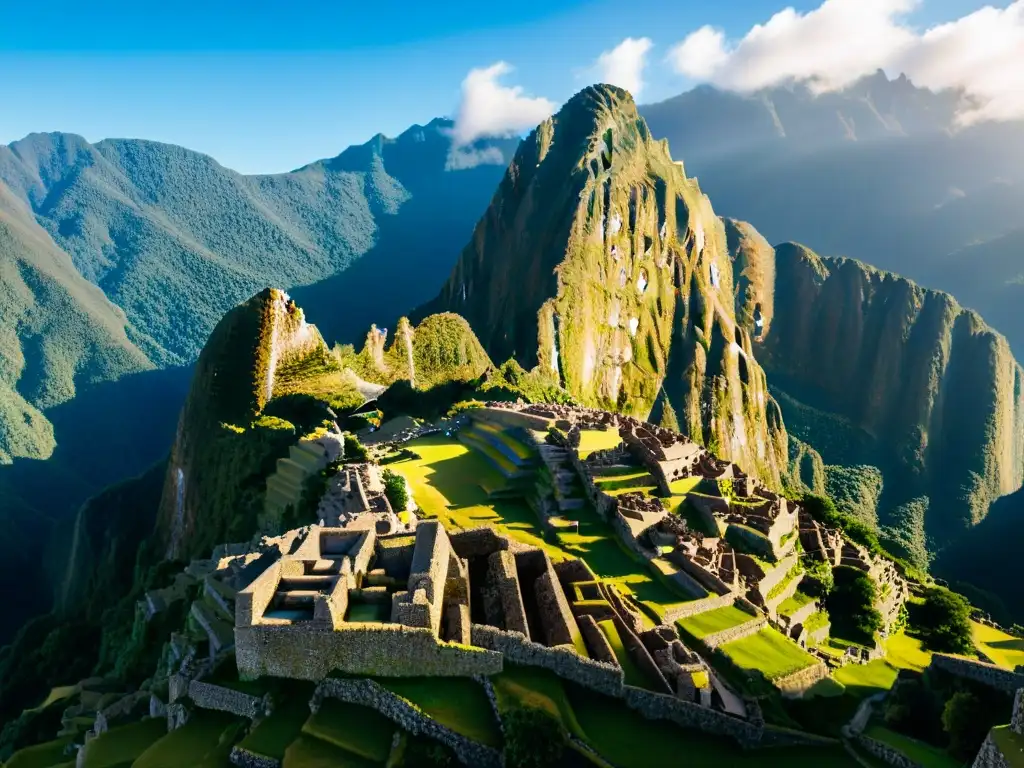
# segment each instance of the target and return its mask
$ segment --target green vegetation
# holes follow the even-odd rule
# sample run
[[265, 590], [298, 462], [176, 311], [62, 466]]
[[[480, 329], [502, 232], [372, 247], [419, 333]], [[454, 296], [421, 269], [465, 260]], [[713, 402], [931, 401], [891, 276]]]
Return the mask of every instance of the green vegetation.
[[974, 648], [972, 640], [971, 605], [960, 595], [940, 587], [934, 587], [927, 590], [923, 604], [912, 606], [911, 619], [913, 628], [923, 638], [925, 645], [929, 650], [960, 654], [971, 654]]
[[876, 587], [874, 581], [862, 571], [848, 566], [838, 566], [834, 571], [835, 585], [827, 600], [827, 606], [830, 616], [834, 617], [835, 631], [840, 636], [849, 637], [865, 645], [871, 643], [875, 632], [882, 628], [883, 621], [881, 615], [874, 607], [876, 596]]
[[1019, 666], [1024, 664], [1024, 639], [1010, 635], [995, 628], [976, 622], [971, 622], [972, 634], [974, 644], [987, 656], [1000, 666], [1012, 670]]
[[519, 707], [502, 713], [502, 720], [505, 737], [504, 757], [506, 765], [510, 768], [554, 768], [562, 764], [562, 760], [567, 744], [564, 732], [558, 720], [551, 716], [545, 709], [537, 708]]
[[71, 740], [69, 736], [24, 748], [13, 754], [8, 761], [3, 764], [5, 768], [49, 768], [71, 761], [65, 758], [64, 751]]
[[484, 691], [480, 684], [470, 678], [381, 678], [377, 680], [382, 686], [412, 703], [437, 722], [469, 738], [484, 744], [501, 748], [501, 734]]
[[79, 763], [84, 768], [122, 768], [125, 764], [129, 765], [149, 748], [153, 744], [167, 734], [167, 727], [165, 718], [149, 718], [132, 724], [115, 727], [101, 734], [83, 747], [84, 754]]
[[540, 668], [507, 663], [501, 673], [491, 678], [499, 708], [502, 713], [518, 707], [542, 709], [557, 720], [565, 731], [583, 739], [585, 735], [577, 720], [565, 689], [563, 680], [550, 671]]
[[699, 640], [709, 635], [752, 621], [755, 617], [733, 605], [704, 612], [681, 620], [677, 623], [686, 633]]
[[767, 627], [752, 635], [720, 646], [720, 650], [738, 667], [745, 670], [757, 670], [770, 680], [781, 678], [813, 664], [816, 659], [771, 627]]
[[649, 686], [649, 681], [647, 676], [636, 664], [628, 652], [612, 619], [598, 622], [599, 627], [607, 639], [616, 658], [623, 671], [625, 683], [632, 686], [644, 688]]
[[133, 768], [176, 768], [187, 765], [199, 768], [219, 768], [225, 764], [236, 739], [249, 723], [229, 714], [196, 708], [191, 714], [187, 723], [179, 729], [170, 732], [156, 741], [132, 763]]
[[603, 430], [589, 429], [580, 431], [580, 442], [578, 450], [580, 458], [585, 460], [591, 454], [599, 450], [605, 450], [617, 447], [622, 441], [617, 430], [613, 429]]
[[307, 704], [296, 697], [296, 699], [278, 703], [269, 717], [259, 722], [239, 744], [240, 747], [268, 758], [280, 760], [284, 758], [287, 749], [299, 736], [310, 713]]
[[814, 598], [798, 590], [794, 595], [788, 598], [779, 605], [777, 609], [778, 614], [786, 616], [791, 615], [809, 603], [814, 601]]
[[400, 475], [389, 469], [385, 469], [381, 472], [385, 490], [385, 494], [389, 501], [393, 510], [397, 512], [405, 510], [409, 500], [409, 496], [405, 479]]
[[911, 760], [924, 768], [960, 768], [962, 763], [941, 750], [926, 743], [910, 738], [879, 725], [873, 725], [865, 730], [865, 735], [899, 750]]
[[318, 712], [310, 716], [302, 728], [303, 733], [328, 743], [378, 764], [386, 762], [391, 749], [392, 738], [396, 728], [393, 722], [372, 709], [327, 698], [322, 701]]
[[1008, 761], [1011, 768], [1021, 768], [1024, 764], [1024, 737], [1016, 733], [1007, 725], [994, 727], [991, 732], [994, 741]]
[[883, 480], [881, 472], [877, 467], [865, 465], [843, 466], [825, 465], [826, 493], [840, 511], [873, 530], [878, 530], [878, 509], [882, 491]]

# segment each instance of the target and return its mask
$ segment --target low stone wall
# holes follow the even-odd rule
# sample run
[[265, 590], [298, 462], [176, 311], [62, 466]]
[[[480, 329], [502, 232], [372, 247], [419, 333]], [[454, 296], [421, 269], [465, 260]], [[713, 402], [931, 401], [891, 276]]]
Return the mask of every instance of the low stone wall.
[[502, 670], [501, 654], [479, 648], [439, 642], [429, 629], [407, 627], [395, 624], [366, 625], [361, 624], [334, 630], [318, 630], [314, 628], [287, 626], [258, 626], [235, 629], [236, 659], [240, 677], [250, 679], [268, 675], [316, 681], [337, 670], [353, 674], [376, 676], [467, 676], [496, 674]]
[[802, 580], [801, 576], [798, 574], [789, 579], [781, 591], [769, 599], [766, 595], [765, 602], [766, 606], [773, 614], [777, 607], [795, 594]]
[[713, 650], [726, 643], [741, 639], [750, 635], [754, 634], [764, 628], [768, 623], [764, 616], [755, 618], [743, 624], [720, 631], [706, 636], [702, 639], [702, 643], [710, 649]]
[[971, 768], [1013, 768], [1006, 757], [995, 742], [991, 731], [990, 731], [979, 751]]
[[648, 719], [667, 720], [684, 727], [695, 728], [707, 733], [732, 737], [745, 746], [756, 746], [761, 738], [761, 729], [750, 722], [691, 702], [684, 701], [673, 696], [656, 693], [631, 686], [623, 686], [622, 697], [627, 705]]
[[913, 761], [901, 752], [886, 744], [861, 734], [856, 737], [858, 745], [874, 756], [897, 768], [924, 768], [920, 764]]
[[816, 601], [812, 601], [802, 606], [788, 617], [790, 626], [804, 623], [810, 616], [817, 612], [818, 606]]
[[265, 699], [254, 696], [221, 686], [196, 680], [189, 682], [188, 694], [193, 703], [200, 708], [228, 712], [251, 720], [263, 715], [267, 708]]
[[667, 559], [675, 565], [682, 569], [710, 593], [721, 595], [732, 593], [732, 588], [717, 576], [711, 573], [692, 561], [687, 555], [681, 553], [675, 557], [670, 555]]
[[261, 619], [277, 588], [281, 573], [281, 561], [277, 560], [270, 565], [244, 589], [237, 594], [235, 604], [235, 627], [241, 627], [249, 626]]
[[714, 596], [682, 604], [666, 610], [662, 621], [667, 624], [712, 610], [733, 604], [736, 598], [731, 594]]
[[1024, 674], [1009, 671], [996, 666], [964, 657], [937, 653], [932, 656], [930, 668], [940, 669], [956, 676], [965, 678], [1011, 694], [1024, 687]]
[[828, 667], [820, 661], [816, 661], [813, 665], [800, 670], [787, 676], [773, 680], [772, 683], [782, 692], [784, 696], [793, 697], [799, 696], [820, 680], [829, 676]]
[[333, 678], [324, 680], [317, 686], [311, 707], [317, 709], [321, 700], [327, 697], [372, 708], [412, 734], [423, 735], [438, 741], [452, 749], [460, 761], [467, 766], [486, 768], [500, 768], [503, 764], [501, 753], [496, 749], [473, 741], [430, 718], [413, 705], [375, 682], [367, 679], [340, 679]]
[[510, 427], [521, 427], [528, 430], [547, 431], [550, 424], [549, 419], [531, 414], [508, 409], [492, 407], [474, 408], [470, 413], [470, 419], [481, 420], [496, 425]]
[[607, 638], [591, 615], [582, 614], [577, 617], [577, 621], [591, 657], [600, 662], [617, 666], [618, 662]]
[[764, 579], [759, 583], [758, 588], [759, 592], [766, 597], [770, 591], [784, 580], [798, 561], [798, 555], [795, 553], [784, 558], [772, 569], [766, 573]]
[[510, 662], [545, 668], [564, 678], [596, 691], [617, 697], [621, 695], [624, 675], [619, 667], [584, 658], [567, 648], [550, 648], [531, 641], [522, 634], [505, 631], [483, 625], [473, 624], [471, 630], [472, 643], [477, 646], [499, 652]]
[[232, 750], [230, 754], [230, 762], [234, 765], [240, 768], [281, 768], [281, 761], [261, 755], [255, 753], [236, 745]]

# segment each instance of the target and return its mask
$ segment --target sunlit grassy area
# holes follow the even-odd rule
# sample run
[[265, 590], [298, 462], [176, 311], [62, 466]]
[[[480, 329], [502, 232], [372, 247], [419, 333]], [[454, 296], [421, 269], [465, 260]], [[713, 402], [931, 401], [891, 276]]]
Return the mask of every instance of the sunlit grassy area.
[[205, 768], [226, 765], [236, 736], [248, 726], [248, 721], [226, 713], [200, 709], [196, 709], [183, 727], [168, 733], [154, 743], [132, 764], [133, 768], [177, 768], [181, 766], [201, 766]]
[[747, 623], [755, 618], [750, 614], [733, 605], [724, 607], [698, 614], [679, 621], [679, 625], [689, 634], [699, 640], [709, 635], [737, 626]]
[[972, 621], [972, 632], [974, 641], [978, 648], [998, 665], [1007, 669], [1013, 670], [1018, 665], [1024, 665], [1024, 640], [1005, 633], [995, 628]]
[[567, 731], [583, 739], [585, 734], [578, 722], [561, 678], [552, 672], [541, 668], [506, 663], [502, 673], [491, 678], [500, 711], [504, 712], [519, 706], [542, 709], [558, 720]]
[[617, 430], [582, 430], [580, 434], [580, 439], [579, 454], [581, 459], [585, 459], [591, 454], [599, 450], [605, 450], [617, 447], [622, 442]]
[[482, 686], [474, 680], [467, 678], [381, 678], [376, 681], [384, 687], [411, 702], [439, 723], [475, 741], [500, 748], [502, 742], [500, 730]]
[[447, 527], [456, 529], [488, 525], [524, 543], [543, 548], [555, 561], [575, 556], [584, 559], [597, 575], [643, 600], [664, 607], [687, 601], [690, 596], [669, 588], [649, 572], [641, 560], [624, 549], [613, 530], [588, 506], [578, 512], [579, 533], [559, 534], [556, 544], [545, 540], [534, 512], [523, 502], [512, 499], [489, 499], [482, 486], [500, 487], [505, 481], [482, 455], [449, 437], [434, 435], [409, 442], [408, 446], [422, 458], [415, 460], [407, 459], [392, 463], [389, 467], [405, 476], [411, 486], [414, 497], [427, 517], [436, 517]]
[[811, 665], [816, 661], [813, 657], [773, 628], [767, 627], [752, 635], [720, 646], [721, 650], [738, 666], [744, 669], [755, 669], [760, 671], [769, 679], [777, 679]]

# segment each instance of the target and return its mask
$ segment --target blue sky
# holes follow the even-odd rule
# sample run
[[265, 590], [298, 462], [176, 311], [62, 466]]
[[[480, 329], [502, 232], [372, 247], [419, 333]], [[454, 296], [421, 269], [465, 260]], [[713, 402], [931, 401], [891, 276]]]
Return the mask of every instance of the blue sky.
[[[0, 37], [0, 142], [7, 143], [36, 130], [80, 133], [92, 142], [107, 137], [136, 137], [171, 142], [211, 154], [224, 165], [243, 172], [282, 172], [337, 152], [380, 131], [393, 136], [414, 123], [457, 112], [462, 81], [469, 70], [504, 60], [516, 68], [504, 80], [559, 103], [591, 81], [594, 60], [628, 36], [650, 38], [654, 45], [649, 55], [642, 102], [673, 96], [694, 84], [664, 62], [668, 49], [705, 24], [721, 28], [729, 39], [739, 38], [789, 4], [802, 13], [816, 8], [822, 1], [785, 3], [778, 0], [602, 0], [555, 2], [524, 0], [512, 3], [377, 0], [361, 3], [194, 0], [163, 4], [104, 0], [89, 3], [54, 0], [44, 3], [19, 3], [4, 8]], [[915, 28], [955, 19], [983, 4], [966, 0], [925, 0], [907, 19]]]

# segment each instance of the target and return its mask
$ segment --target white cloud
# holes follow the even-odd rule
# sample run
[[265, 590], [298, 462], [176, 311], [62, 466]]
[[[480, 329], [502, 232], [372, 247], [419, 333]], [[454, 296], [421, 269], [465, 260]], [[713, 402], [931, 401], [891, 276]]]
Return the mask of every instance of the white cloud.
[[554, 113], [555, 104], [545, 98], [524, 96], [522, 86], [503, 86], [498, 81], [502, 76], [511, 72], [513, 68], [506, 62], [500, 61], [488, 67], [471, 70], [462, 83], [462, 99], [456, 116], [453, 136], [456, 146], [464, 146], [481, 137], [509, 136], [532, 128]]
[[628, 37], [613, 49], [604, 52], [599, 56], [595, 68], [600, 82], [617, 86], [628, 90], [634, 97], [638, 97], [644, 86], [643, 75], [648, 53], [654, 44], [648, 37], [638, 38]]
[[907, 14], [919, 5], [918, 0], [826, 0], [816, 9], [802, 14], [789, 7], [777, 13], [764, 24], [754, 26], [741, 40], [730, 43], [721, 31], [708, 26], [699, 29], [671, 49], [667, 59], [677, 72], [693, 79], [736, 91], [751, 91], [788, 82], [804, 82], [817, 91], [837, 90], [880, 68], [892, 72], [904, 72], [916, 83], [933, 89], [962, 88], [975, 102], [959, 116], [963, 122], [1024, 117], [1024, 0], [1016, 0], [1005, 8], [985, 7], [952, 22], [918, 32], [907, 23]]

